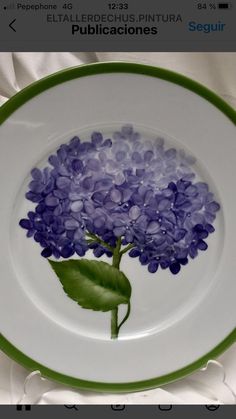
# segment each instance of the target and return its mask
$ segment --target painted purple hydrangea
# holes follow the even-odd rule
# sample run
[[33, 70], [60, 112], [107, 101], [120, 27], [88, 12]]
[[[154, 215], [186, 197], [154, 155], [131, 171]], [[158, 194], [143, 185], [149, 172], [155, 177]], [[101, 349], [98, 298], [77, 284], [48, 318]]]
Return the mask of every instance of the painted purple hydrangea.
[[91, 136], [91, 140], [83, 142], [76, 136], [67, 144], [61, 145], [56, 154], [51, 155], [48, 160], [50, 165], [43, 169], [34, 168], [31, 173], [32, 177], [26, 197], [36, 205], [35, 210], [28, 213], [28, 218], [20, 220], [20, 225], [27, 230], [27, 237], [33, 236], [43, 249], [41, 254], [45, 257], [69, 258], [76, 254], [83, 257], [88, 249], [93, 249], [94, 256], [98, 258], [104, 254], [110, 257], [119, 237], [123, 244], [129, 246], [129, 257], [138, 258], [142, 265], [147, 265], [149, 272], [154, 273], [159, 267], [163, 269], [169, 268], [172, 274], [177, 274], [183, 265], [188, 264], [188, 258], [195, 258], [199, 252], [207, 249], [206, 237], [215, 230], [212, 224], [220, 207], [206, 183], [195, 180], [195, 174], [191, 167], [194, 162], [193, 158], [174, 148], [165, 148], [163, 139], [159, 139], [153, 142], [141, 140], [139, 133], [135, 132], [131, 125], [126, 125], [119, 132], [115, 132], [112, 139], [106, 138], [99, 132], [94, 132]]
[[[32, 237], [42, 248], [41, 255], [47, 258], [68, 296], [84, 308], [99, 311], [111, 311], [111, 338], [117, 338], [120, 328], [129, 317], [130, 311], [131, 284], [120, 268], [121, 257], [128, 251], [131, 258], [137, 258], [142, 265], [147, 265], [149, 273], [155, 273], [159, 268], [168, 269], [174, 275], [201, 251], [205, 251], [208, 247], [206, 241], [209, 234], [214, 232], [213, 222], [220, 207], [206, 183], [199, 181], [192, 167], [194, 159], [183, 151], [165, 147], [163, 139], [159, 138], [154, 141], [146, 140], [128, 124], [113, 134], [112, 138], [104, 138], [101, 132], [94, 132], [89, 141], [82, 141], [76, 136], [67, 144], [62, 144], [55, 154], [48, 158], [49, 165], [42, 169], [34, 168], [31, 173], [32, 177], [26, 197], [35, 204], [33, 210], [28, 212], [28, 218], [20, 219], [20, 226], [27, 230], [27, 236]], [[82, 258], [89, 249], [93, 250], [94, 256], [98, 258], [104, 255], [112, 258], [112, 264]], [[117, 308], [120, 304], [127, 304], [127, 313], [119, 325]], [[67, 261], [57, 262], [53, 259], [70, 259]], [[80, 256], [73, 259], [73, 255]]]

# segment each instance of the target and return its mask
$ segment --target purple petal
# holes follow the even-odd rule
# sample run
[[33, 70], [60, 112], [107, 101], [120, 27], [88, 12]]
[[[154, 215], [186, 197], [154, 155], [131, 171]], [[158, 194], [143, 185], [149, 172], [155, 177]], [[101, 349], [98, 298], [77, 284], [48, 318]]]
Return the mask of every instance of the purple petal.
[[136, 248], [132, 249], [131, 249], [129, 253], [129, 256], [133, 258], [141, 256], [140, 255], [140, 251]]
[[112, 143], [111, 139], [107, 139], [103, 142], [102, 146], [108, 148], [112, 147]]
[[103, 137], [101, 133], [99, 132], [93, 132], [91, 136], [92, 143], [96, 145], [97, 146], [101, 145], [102, 141], [103, 141]]
[[168, 149], [165, 153], [165, 157], [168, 159], [172, 159], [176, 157], [176, 149], [172, 148]]
[[130, 199], [132, 195], [132, 190], [128, 188], [129, 189], [126, 189], [122, 190], [122, 200], [123, 202], [127, 202], [129, 199], [130, 201]]
[[181, 240], [185, 237], [187, 231], [184, 229], [177, 229], [174, 234], [174, 240], [177, 242]]
[[65, 145], [61, 145], [58, 151], [57, 150], [57, 155], [60, 161], [60, 162], [64, 162], [66, 160], [67, 156], [67, 146]]
[[35, 168], [31, 170], [31, 175], [33, 179], [40, 182], [41, 180], [42, 182], [43, 176], [43, 175], [41, 171], [42, 170], [37, 169], [39, 168]]
[[92, 158], [88, 160], [87, 163], [87, 168], [93, 171], [99, 171], [100, 167], [100, 163], [98, 159]]
[[70, 220], [66, 220], [65, 223], [65, 228], [68, 230], [74, 230], [79, 227], [79, 222], [74, 219], [68, 219]]
[[182, 193], [178, 193], [176, 194], [175, 205], [177, 206], [181, 206], [186, 200], [186, 198], [184, 194]]
[[116, 202], [114, 203], [119, 203], [121, 201], [122, 197], [121, 192], [117, 189], [113, 189], [110, 193], [110, 197], [111, 201]]
[[130, 124], [126, 124], [128, 125], [124, 125], [121, 130], [122, 135], [127, 136], [128, 136], [132, 135], [133, 131], [133, 126]]
[[86, 201], [84, 203], [84, 208], [85, 212], [89, 215], [93, 214], [94, 210], [94, 204], [93, 206], [92, 202]]
[[95, 189], [96, 191], [101, 190], [107, 190], [111, 187], [112, 183], [112, 179], [110, 178], [106, 178], [102, 179], [96, 182], [94, 190]]
[[160, 211], [169, 210], [171, 207], [171, 203], [167, 198], [166, 200], [165, 198], [161, 200], [158, 204], [158, 210]]
[[147, 265], [148, 263], [148, 258], [147, 254], [143, 252], [143, 254], [142, 252], [139, 258], [140, 263], [143, 265]]
[[185, 189], [185, 193], [187, 196], [191, 196], [192, 197], [197, 195], [198, 193], [198, 191], [196, 187], [197, 186], [191, 185], [189, 186]]
[[109, 199], [109, 197], [108, 197], [105, 199], [104, 206], [107, 210], [111, 210], [116, 208], [117, 206], [117, 204]]
[[102, 216], [95, 218], [94, 222], [94, 226], [97, 228], [101, 228], [105, 223], [106, 222], [106, 218], [105, 216]]
[[115, 155], [116, 160], [119, 162], [120, 162], [125, 159], [126, 155], [126, 152], [124, 151], [118, 151]]
[[41, 201], [42, 200], [42, 196], [39, 194], [37, 194], [33, 192], [29, 191], [30, 192], [27, 192], [25, 196], [26, 196], [27, 199], [35, 203], [37, 203]]
[[50, 207], [56, 207], [59, 203], [59, 199], [55, 197], [52, 195], [48, 195], [45, 199], [45, 204]]
[[205, 221], [204, 216], [203, 214], [199, 213], [194, 213], [193, 215], [192, 213], [191, 219], [194, 224], [204, 224]]
[[208, 247], [207, 243], [202, 240], [199, 240], [197, 245], [198, 249], [203, 250], [203, 251], [207, 249]]
[[71, 257], [74, 253], [74, 249], [70, 246], [69, 245], [62, 248], [60, 254], [61, 252], [61, 256], [64, 258], [68, 258]]
[[83, 201], [79, 200], [78, 201], [74, 201], [70, 204], [72, 205], [70, 206], [72, 211], [74, 212], [78, 212], [82, 210], [83, 206]]
[[129, 211], [129, 215], [130, 219], [135, 220], [141, 215], [141, 211], [139, 207], [136, 205], [135, 205], [131, 207]]
[[205, 228], [209, 233], [212, 233], [216, 230], [215, 229], [211, 224], [207, 224], [206, 223]]
[[215, 213], [215, 212], [219, 211], [220, 207], [220, 205], [216, 202], [214, 201], [206, 205], [206, 207], [205, 207], [207, 211], [211, 213]]
[[150, 273], [154, 273], [158, 270], [158, 266], [159, 266], [158, 262], [154, 260], [155, 261], [151, 261], [148, 265], [148, 270]]
[[155, 234], [160, 230], [160, 226], [158, 222], [154, 221], [152, 221], [148, 224], [147, 231], [146, 229], [147, 234]]
[[38, 214], [39, 214], [43, 213], [46, 207], [45, 204], [41, 203], [37, 205], [35, 209]]
[[115, 176], [114, 183], [119, 186], [120, 185], [122, 185], [125, 181], [126, 180], [124, 174], [121, 172], [117, 173]]
[[189, 248], [189, 254], [191, 258], [195, 258], [198, 254], [198, 253], [197, 249], [195, 245], [191, 244]]
[[34, 180], [29, 183], [29, 189], [33, 192], [38, 193], [42, 193], [45, 187], [46, 186], [42, 183]]
[[83, 257], [85, 255], [85, 251], [83, 247], [79, 244], [76, 244], [75, 246], [75, 250], [77, 254], [81, 257]]
[[202, 182], [198, 182], [194, 185], [196, 186], [198, 191], [200, 195], [205, 196], [206, 196], [209, 190], [208, 185], [206, 183]]
[[80, 144], [80, 140], [78, 136], [74, 136], [70, 141], [70, 147], [72, 147], [74, 149], [78, 149], [78, 148]]
[[172, 263], [171, 263], [169, 267], [170, 270], [172, 274], [176, 275], [177, 274], [178, 274], [181, 268], [181, 267], [180, 263], [176, 262]]
[[94, 188], [94, 181], [92, 177], [87, 177], [83, 180], [82, 184], [83, 188], [88, 191], [92, 191]]
[[212, 223], [214, 221], [216, 217], [216, 215], [207, 211], [204, 213], [205, 219], [208, 223]]
[[19, 224], [23, 229], [30, 230], [32, 228], [32, 224], [30, 220], [26, 219], [21, 219], [19, 223]]
[[84, 166], [82, 161], [79, 159], [74, 159], [71, 164], [73, 170], [77, 173], [81, 173], [82, 171]]
[[117, 237], [119, 237], [125, 234], [126, 230], [125, 227], [115, 227], [113, 230], [114, 235]]
[[142, 162], [142, 158], [140, 154], [141, 153], [135, 152], [132, 154], [132, 160], [136, 163], [138, 164]]
[[166, 269], [170, 266], [170, 262], [167, 260], [162, 260], [160, 263], [160, 265], [162, 269]]
[[147, 150], [144, 154], [144, 158], [145, 162], [150, 162], [152, 159], [154, 155], [153, 151], [149, 150]]
[[52, 251], [51, 248], [45, 248], [41, 253], [42, 256], [46, 258], [50, 257], [52, 255]]
[[52, 155], [48, 158], [49, 163], [54, 167], [57, 168], [60, 166], [60, 162], [58, 158], [56, 157], [58, 156]]
[[59, 189], [66, 189], [70, 187], [71, 181], [68, 177], [58, 177], [56, 181], [56, 184]]

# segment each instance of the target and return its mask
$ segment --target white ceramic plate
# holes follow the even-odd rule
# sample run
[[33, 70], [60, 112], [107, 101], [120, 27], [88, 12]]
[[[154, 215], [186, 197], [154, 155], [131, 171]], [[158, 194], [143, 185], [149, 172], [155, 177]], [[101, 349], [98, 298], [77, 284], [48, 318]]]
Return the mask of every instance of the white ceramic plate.
[[[235, 340], [236, 290], [235, 273], [236, 201], [234, 192], [236, 143], [235, 138], [235, 112], [218, 97], [193, 81], [164, 70], [134, 64], [110, 63], [86, 66], [62, 72], [40, 81], [21, 92], [1, 108], [0, 140], [1, 144], [0, 167], [0, 189], [1, 195], [0, 218], [1, 227], [0, 292], [0, 308], [1, 346], [9, 355], [31, 369], [40, 369], [43, 375], [72, 385], [104, 391], [128, 391], [152, 387], [179, 378], [204, 364], [209, 357], [217, 356]], [[197, 181], [206, 182], [221, 207], [214, 222], [215, 232], [207, 238], [208, 249], [192, 260], [175, 276], [167, 269], [152, 273], [135, 258], [123, 255], [120, 268], [129, 280], [132, 287], [130, 316], [120, 330], [118, 339], [110, 339], [110, 312], [95, 311], [83, 308], [67, 296], [47, 260], [40, 255], [40, 246], [33, 239], [26, 238], [25, 232], [19, 225], [19, 220], [26, 217], [27, 211], [34, 210], [35, 205], [25, 199], [31, 169], [35, 167], [44, 168], [49, 155], [54, 153], [62, 143], [68, 143], [75, 134], [85, 141], [93, 131], [101, 131], [106, 139], [126, 124], [132, 124], [135, 130], [141, 133], [141, 144], [144, 138], [155, 142], [157, 137], [165, 138], [165, 148], [183, 149], [197, 159], [193, 167]], [[125, 316], [126, 307], [123, 303], [119, 308], [119, 321]], [[89, 250], [85, 257], [98, 261]], [[104, 255], [101, 260], [110, 264], [111, 260]]]

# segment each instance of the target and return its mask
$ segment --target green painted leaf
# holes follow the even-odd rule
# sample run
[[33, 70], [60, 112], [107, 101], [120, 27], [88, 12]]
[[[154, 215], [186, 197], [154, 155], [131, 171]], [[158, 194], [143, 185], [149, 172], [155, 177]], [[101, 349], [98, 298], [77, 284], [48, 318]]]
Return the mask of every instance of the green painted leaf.
[[55, 262], [49, 259], [49, 262], [59, 279], [65, 292], [69, 297], [77, 302], [81, 307], [98, 311], [109, 311], [121, 304], [128, 304], [131, 294], [131, 286], [126, 276], [120, 271], [114, 267], [102, 261], [98, 261], [83, 259], [81, 260], [72, 260], [60, 262]]

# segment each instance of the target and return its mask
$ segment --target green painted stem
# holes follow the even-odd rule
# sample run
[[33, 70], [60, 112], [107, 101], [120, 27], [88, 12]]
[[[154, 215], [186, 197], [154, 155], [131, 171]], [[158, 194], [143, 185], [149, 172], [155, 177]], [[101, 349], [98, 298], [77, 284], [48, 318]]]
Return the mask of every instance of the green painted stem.
[[96, 235], [88, 232], [86, 232], [86, 234], [89, 238], [88, 242], [92, 242], [99, 243], [104, 247], [111, 251], [113, 253], [114, 248], [112, 247], [101, 239]]
[[126, 321], [128, 318], [130, 314], [131, 306], [130, 307], [130, 302], [129, 300], [127, 307], [127, 311], [125, 316], [121, 322], [118, 326], [118, 334], [119, 332], [119, 331], [121, 327]]
[[[116, 339], [118, 336], [119, 331], [118, 324], [118, 307], [117, 307], [111, 311], [111, 337], [112, 339]], [[121, 244], [121, 240], [120, 237], [117, 241], [117, 243], [116, 247], [113, 252], [113, 256], [112, 265], [113, 266], [118, 269], [119, 269], [121, 258], [122, 255], [120, 253]]]
[[118, 336], [119, 329], [118, 328], [118, 307], [117, 307], [111, 311], [111, 339], [116, 339]]

